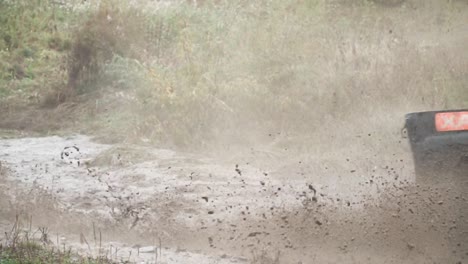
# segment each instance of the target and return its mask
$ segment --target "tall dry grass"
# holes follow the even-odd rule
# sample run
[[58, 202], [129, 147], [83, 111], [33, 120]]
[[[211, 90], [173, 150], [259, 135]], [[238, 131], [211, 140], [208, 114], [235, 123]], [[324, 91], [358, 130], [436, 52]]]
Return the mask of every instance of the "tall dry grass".
[[[141, 61], [117, 56], [107, 65], [104, 79], [123, 90], [133, 102], [124, 117], [132, 119], [133, 133], [148, 136], [155, 140], [173, 141], [176, 145], [210, 141], [214, 139], [238, 141], [249, 144], [277, 132], [309, 137], [331, 130], [364, 130], [374, 125], [384, 128], [389, 121], [394, 126], [406, 111], [462, 107], [466, 102], [466, 57], [463, 51], [463, 37], [449, 31], [460, 32], [465, 16], [466, 5], [461, 2], [446, 3], [413, 1], [390, 7], [363, 1], [352, 5], [336, 2], [314, 1], [258, 1], [254, 3], [239, 1], [205, 3], [200, 7], [178, 3], [156, 12], [141, 12], [145, 19], [140, 31], [146, 39], [140, 49], [145, 55]], [[357, 122], [367, 122], [362, 127], [353, 126]]]
[[[446, 108], [463, 108], [468, 100], [467, 83], [467, 57], [464, 47], [467, 37], [464, 27], [467, 20], [467, 4], [463, 1], [410, 0], [404, 1], [324, 1], [318, 0], [264, 1], [178, 1], [156, 4], [149, 1], [92, 1], [79, 22], [74, 26], [71, 49], [67, 61], [67, 83], [58, 90], [74, 95], [91, 94], [93, 99], [87, 102], [83, 117], [89, 127], [122, 140], [142, 140], [163, 144], [181, 146], [200, 146], [226, 142], [248, 145], [270, 142], [270, 134], [280, 133], [282, 138], [295, 138], [311, 143], [322, 141], [331, 135], [358, 134], [378, 130], [396, 131], [402, 121], [404, 112]], [[349, 139], [342, 137], [342, 142], [335, 140], [338, 146]]]

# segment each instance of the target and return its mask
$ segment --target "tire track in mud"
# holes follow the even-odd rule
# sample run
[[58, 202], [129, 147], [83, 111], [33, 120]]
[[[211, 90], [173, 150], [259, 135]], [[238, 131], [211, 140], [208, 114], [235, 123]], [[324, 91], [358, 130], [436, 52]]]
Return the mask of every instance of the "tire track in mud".
[[[347, 170], [346, 174], [359, 180], [347, 181], [343, 186], [333, 185], [336, 179], [315, 180], [309, 175], [314, 167], [309, 168], [301, 162], [293, 166], [285, 165], [260, 169], [246, 162], [227, 165], [214, 160], [171, 151], [132, 146], [110, 146], [93, 143], [86, 137], [79, 136], [66, 139], [56, 137], [6, 140], [0, 141], [0, 158], [11, 170], [9, 180], [24, 192], [34, 191], [36, 197], [47, 197], [57, 204], [53, 214], [68, 213], [86, 219], [74, 229], [77, 235], [96, 221], [101, 226], [112, 226], [108, 231], [109, 237], [118, 241], [126, 240], [149, 245], [160, 239], [173, 251], [172, 259], [185, 254], [189, 257], [195, 252], [217, 256], [216, 261], [229, 263], [250, 261], [254, 263], [372, 263], [388, 261], [398, 263], [457, 262], [462, 263], [468, 259], [466, 194], [452, 186], [441, 188], [417, 187], [400, 174], [404, 165], [398, 159], [392, 164], [360, 171], [360, 167]], [[60, 160], [60, 152], [69, 145], [77, 145], [82, 152], [80, 165]], [[24, 201], [26, 209], [32, 202]]]

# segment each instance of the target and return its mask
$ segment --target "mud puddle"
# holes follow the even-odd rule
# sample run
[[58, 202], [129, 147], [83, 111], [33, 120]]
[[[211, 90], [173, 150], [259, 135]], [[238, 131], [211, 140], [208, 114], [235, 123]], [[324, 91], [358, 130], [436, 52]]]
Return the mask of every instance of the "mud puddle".
[[[94, 143], [89, 137], [79, 135], [68, 137], [49, 137], [0, 140], [0, 162], [8, 171], [2, 179], [2, 188], [13, 207], [19, 204], [42, 225], [47, 224], [64, 233], [53, 243], [70, 245], [84, 254], [102, 254], [103, 249], [112, 258], [152, 263], [425, 263], [464, 263], [468, 257], [468, 245], [466, 241], [466, 197], [452, 187], [437, 189], [424, 189], [414, 185], [403, 171], [405, 164], [402, 159], [395, 157], [390, 165], [372, 166], [367, 163], [359, 164], [344, 160], [338, 165], [343, 168], [339, 172], [331, 159], [313, 157], [277, 160], [267, 165], [253, 165], [254, 156], [222, 160], [168, 150], [131, 145], [107, 145]], [[97, 244], [96, 229], [104, 234]]]

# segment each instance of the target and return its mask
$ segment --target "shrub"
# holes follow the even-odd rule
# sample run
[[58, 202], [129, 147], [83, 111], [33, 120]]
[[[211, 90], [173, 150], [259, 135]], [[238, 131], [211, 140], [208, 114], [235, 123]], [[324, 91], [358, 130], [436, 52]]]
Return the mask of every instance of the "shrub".
[[139, 32], [140, 10], [130, 7], [122, 7], [103, 1], [96, 13], [90, 15], [86, 22], [81, 26], [75, 34], [72, 45], [72, 48], [68, 62], [68, 88], [74, 92], [81, 93], [88, 91], [95, 87], [95, 83], [101, 74], [104, 66], [111, 61], [114, 56], [120, 56], [130, 58], [137, 58], [141, 54], [134, 49], [141, 48], [142, 36]]

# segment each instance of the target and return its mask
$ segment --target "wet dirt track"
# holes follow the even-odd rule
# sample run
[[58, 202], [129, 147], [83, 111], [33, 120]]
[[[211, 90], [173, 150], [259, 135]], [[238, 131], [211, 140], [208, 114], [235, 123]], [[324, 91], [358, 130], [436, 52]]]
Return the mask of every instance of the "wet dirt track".
[[[163, 263], [468, 263], [468, 230], [466, 186], [454, 184], [436, 188], [415, 186], [403, 172], [407, 163], [395, 158], [392, 164], [364, 169], [360, 166], [339, 177], [313, 177], [317, 167], [313, 158], [277, 161], [268, 165], [252, 164], [247, 153], [243, 158], [215, 159], [167, 150], [125, 145], [113, 146], [94, 143], [87, 136], [74, 136], [69, 138], [53, 137], [0, 140], [0, 159], [3, 173], [0, 187], [6, 196], [3, 202], [2, 228], [6, 228], [16, 212], [25, 212], [33, 216], [36, 225], [46, 225], [66, 239], [68, 244], [85, 254], [95, 254], [88, 244], [93, 245], [93, 229], [102, 230], [105, 248], [120, 248], [114, 258], [128, 258], [132, 260]], [[321, 162], [324, 169], [329, 169], [326, 162]]]

